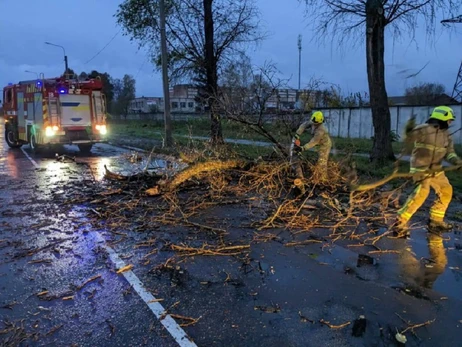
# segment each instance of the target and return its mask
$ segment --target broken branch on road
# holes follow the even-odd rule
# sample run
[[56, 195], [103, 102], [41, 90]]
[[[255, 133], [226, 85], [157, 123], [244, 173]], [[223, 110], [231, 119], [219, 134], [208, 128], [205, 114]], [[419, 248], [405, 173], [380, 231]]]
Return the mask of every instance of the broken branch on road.
[[205, 244], [198, 248], [191, 247], [186, 245], [179, 245], [171, 244], [169, 247], [173, 250], [181, 253], [181, 255], [186, 256], [202, 255], [209, 256], [213, 255], [228, 256], [237, 255], [242, 253], [242, 251], [250, 249], [250, 245], [225, 246], [221, 247], [215, 247]]

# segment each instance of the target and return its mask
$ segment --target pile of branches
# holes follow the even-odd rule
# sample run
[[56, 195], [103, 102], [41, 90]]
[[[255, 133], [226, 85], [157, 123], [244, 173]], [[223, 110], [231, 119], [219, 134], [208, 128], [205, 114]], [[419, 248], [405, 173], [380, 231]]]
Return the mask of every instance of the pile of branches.
[[246, 160], [225, 152], [211, 154], [192, 150], [180, 153], [181, 160], [189, 165], [175, 174], [144, 172], [134, 175], [126, 176], [115, 173], [106, 168], [106, 177], [110, 188], [98, 193], [98, 197], [91, 202], [95, 205], [94, 212], [105, 221], [106, 227], [115, 228], [137, 224], [138, 231], [149, 230], [165, 224], [181, 224], [195, 227], [221, 234], [226, 231], [210, 222], [200, 224], [195, 218], [203, 211], [213, 206], [231, 204], [246, 204], [252, 207], [258, 206], [263, 212], [250, 225], [259, 230], [277, 228], [285, 228], [308, 231], [313, 228], [330, 228], [334, 234], [346, 227], [351, 227], [352, 233], [363, 220], [387, 222], [392, 213], [388, 212], [389, 206], [395, 204], [400, 194], [384, 194], [375, 190], [352, 192], [350, 188], [355, 178], [354, 170], [344, 162], [329, 162], [329, 181], [317, 180], [315, 164], [306, 159], [302, 163], [306, 178], [302, 180], [302, 191], [294, 176], [292, 168], [287, 160], [265, 158], [258, 160]]

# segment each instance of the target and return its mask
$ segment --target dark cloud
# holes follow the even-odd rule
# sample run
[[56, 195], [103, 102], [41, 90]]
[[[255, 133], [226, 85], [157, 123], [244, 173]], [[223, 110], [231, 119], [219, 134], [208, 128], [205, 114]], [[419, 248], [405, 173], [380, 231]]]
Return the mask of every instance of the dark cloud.
[[[83, 0], [76, 1], [58, 0], [39, 1], [35, 0], [0, 1], [0, 85], [34, 77], [23, 70], [42, 72], [47, 76], [58, 76], [64, 69], [62, 51], [58, 48], [45, 45], [46, 40], [66, 47], [70, 67], [79, 72], [93, 70], [106, 71], [115, 77], [121, 77], [126, 73], [137, 77], [137, 95], [162, 95], [161, 78], [148, 61], [145, 53], [121, 33], [99, 55], [89, 62], [84, 64], [104, 47], [120, 29], [116, 24], [114, 16], [120, 1], [105, 1]], [[260, 65], [269, 60], [274, 61], [284, 78], [290, 78], [289, 84], [296, 88], [298, 84], [298, 59], [297, 36], [303, 34], [302, 67], [301, 85], [305, 86], [313, 76], [338, 85], [346, 92], [368, 91], [364, 45], [360, 40], [358, 45], [338, 47], [331, 39], [330, 44], [320, 45], [311, 39], [313, 35], [309, 28], [310, 21], [304, 17], [304, 7], [296, 1], [285, 1], [283, 7], [280, 0], [257, 0], [262, 16], [262, 28], [270, 34], [269, 38], [250, 51], [254, 64]], [[386, 49], [387, 88], [390, 95], [402, 94], [406, 86], [425, 81], [444, 83], [449, 94], [453, 87], [462, 56], [462, 29], [452, 35], [438, 26], [435, 42], [431, 45], [427, 42], [422, 24], [413, 43], [406, 37], [394, 42], [388, 35]], [[415, 77], [407, 78], [427, 64], [425, 68]]]

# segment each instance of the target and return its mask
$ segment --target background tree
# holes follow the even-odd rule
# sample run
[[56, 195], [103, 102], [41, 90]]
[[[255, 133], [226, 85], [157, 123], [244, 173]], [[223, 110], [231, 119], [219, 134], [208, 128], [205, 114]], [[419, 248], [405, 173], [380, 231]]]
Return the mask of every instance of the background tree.
[[107, 110], [109, 113], [114, 112], [113, 106], [114, 94], [114, 79], [107, 73], [100, 72], [93, 69], [90, 73], [83, 72], [82, 71], [78, 77], [81, 80], [92, 79], [97, 78], [99, 75], [103, 84], [103, 92], [106, 97], [107, 106]]
[[[285, 87], [287, 82], [278, 77], [279, 73], [274, 64], [266, 62], [264, 66], [257, 68], [252, 68], [250, 72], [246, 70], [251, 66], [246, 67], [238, 72], [247, 71], [248, 76], [239, 76], [239, 72], [231, 76], [230, 80], [224, 79], [225, 84], [218, 100], [221, 109], [229, 120], [240, 123], [245, 127], [264, 137], [275, 145], [284, 156], [288, 155], [287, 150], [285, 148], [271, 132], [270, 126], [273, 122], [270, 114], [266, 112], [268, 103], [277, 100], [278, 93], [278, 89]], [[236, 107], [236, 91], [240, 91], [239, 98], [243, 107]], [[233, 85], [226, 85], [226, 81]], [[290, 129], [287, 133], [292, 133]], [[241, 85], [236, 83], [242, 83]], [[286, 139], [288, 141], [290, 137]]]
[[64, 74], [67, 77], [65, 78], [69, 78], [71, 79], [75, 78], [76, 74], [74, 70], [68, 67]]
[[[210, 111], [211, 123], [211, 143], [223, 143], [219, 109], [217, 102], [218, 90], [218, 74], [225, 61], [242, 48], [243, 44], [259, 39], [257, 18], [258, 12], [253, 0], [171, 0], [166, 4], [167, 20], [166, 27], [171, 79], [187, 79], [194, 80], [199, 88], [205, 91], [205, 99]], [[156, 0], [125, 0], [119, 7], [116, 16], [119, 24], [123, 26], [127, 34], [144, 46], [151, 48], [154, 57], [153, 61], [158, 68], [161, 66], [160, 51], [159, 45], [160, 41], [158, 5]]]
[[[385, 28], [390, 27], [394, 36], [401, 36], [405, 30], [413, 38], [419, 19], [425, 21], [427, 34], [434, 33], [435, 18], [438, 12], [449, 16], [458, 11], [461, 5], [459, 0], [322, 0], [298, 0], [305, 2], [307, 6], [307, 15], [313, 23], [318, 23], [318, 34], [322, 37], [332, 34], [342, 42], [350, 36], [363, 37], [365, 32], [367, 69], [371, 109], [374, 129], [374, 139], [370, 159], [376, 162], [383, 162], [390, 159], [395, 159], [392, 147], [391, 120], [385, 83], [385, 66], [384, 61], [385, 39]], [[359, 30], [363, 34], [358, 34]]]
[[134, 78], [130, 75], [125, 74], [121, 80], [119, 79], [113, 80], [114, 86], [114, 108], [116, 113], [122, 115], [126, 118], [129, 113], [129, 109], [131, 101], [135, 99], [136, 89], [136, 83]]
[[415, 86], [406, 89], [405, 94], [406, 102], [411, 105], [427, 105], [432, 104], [445, 93], [445, 89], [444, 85], [437, 83], [422, 83]]
[[101, 79], [103, 84], [103, 92], [106, 96], [107, 104], [109, 105], [111, 104], [113, 99], [114, 99], [114, 87], [112, 82], [113, 80], [109, 73], [96, 71], [97, 70], [93, 70], [86, 76], [89, 78], [95, 78], [99, 75]]
[[221, 95], [227, 99], [227, 111], [234, 114], [241, 113], [252, 112], [249, 108], [249, 101], [251, 98], [250, 89], [252, 81], [254, 80], [253, 75], [253, 70], [250, 59], [247, 55], [243, 54], [238, 57], [238, 58], [228, 63], [223, 69], [220, 77], [221, 85]]

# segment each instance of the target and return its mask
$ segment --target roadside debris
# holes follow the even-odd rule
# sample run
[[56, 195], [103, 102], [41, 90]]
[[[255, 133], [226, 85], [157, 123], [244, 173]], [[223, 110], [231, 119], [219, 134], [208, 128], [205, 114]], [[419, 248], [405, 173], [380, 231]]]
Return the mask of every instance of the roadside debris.
[[365, 333], [367, 325], [367, 321], [364, 315], [360, 315], [359, 318], [354, 321], [352, 329], [352, 336], [359, 337], [363, 336], [364, 332]]

